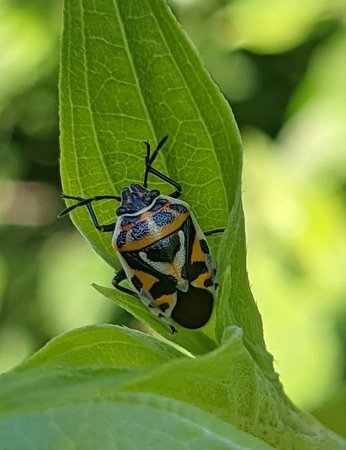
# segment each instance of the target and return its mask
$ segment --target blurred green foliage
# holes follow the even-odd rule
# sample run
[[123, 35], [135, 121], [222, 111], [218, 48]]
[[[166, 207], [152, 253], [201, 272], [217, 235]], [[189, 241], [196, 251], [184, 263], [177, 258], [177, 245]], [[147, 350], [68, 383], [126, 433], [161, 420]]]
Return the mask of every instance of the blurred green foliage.
[[[250, 281], [264, 321], [265, 337], [288, 395], [300, 406], [311, 411], [331, 428], [345, 436], [346, 411], [345, 398], [346, 359], [343, 351], [346, 341], [345, 312], [343, 208], [342, 193], [344, 182], [345, 130], [345, 38], [343, 32], [343, 0], [310, 0], [302, 3], [290, 0], [171, 0], [171, 7], [201, 54], [206, 65], [230, 102], [243, 137], [245, 154], [243, 198], [246, 216]], [[59, 1], [3, 0], [0, 7], [0, 68], [0, 186], [2, 194], [0, 205], [0, 372], [9, 369], [58, 333], [83, 324], [99, 322], [128, 323], [130, 318], [90, 287], [91, 282], [108, 285], [113, 271], [92, 251], [67, 220], [57, 222], [56, 215], [63, 206], [59, 199], [57, 83], [61, 6]]]

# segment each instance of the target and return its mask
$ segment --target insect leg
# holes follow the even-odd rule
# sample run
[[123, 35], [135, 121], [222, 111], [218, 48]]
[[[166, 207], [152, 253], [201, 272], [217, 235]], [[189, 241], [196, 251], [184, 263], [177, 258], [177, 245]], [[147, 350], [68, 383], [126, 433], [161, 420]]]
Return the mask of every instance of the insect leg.
[[151, 148], [150, 143], [146, 141], [144, 143], [146, 146], [147, 151], [145, 159], [146, 170], [145, 173], [143, 186], [147, 188], [147, 180], [149, 172], [149, 168], [156, 158], [159, 150], [164, 144], [167, 140], [169, 136], [165, 136], [159, 143], [157, 147], [152, 155], [150, 154]]
[[175, 189], [175, 191], [173, 193], [169, 194], [169, 196], [175, 198], [179, 198], [182, 193], [182, 189], [180, 185], [181, 184], [179, 184], [173, 180], [155, 169], [151, 167], [149, 167], [148, 172], [149, 172], [161, 179], [172, 185]]
[[221, 229], [210, 230], [203, 233], [206, 237], [207, 236], [215, 234], [224, 232], [226, 230], [223, 228], [219, 228]]
[[170, 328], [173, 335], [178, 332], [176, 328], [172, 325], [169, 325]]
[[86, 203], [85, 205], [88, 211], [91, 220], [95, 228], [101, 232], [113, 232], [115, 228], [116, 224], [116, 222], [109, 224], [102, 225], [100, 224], [99, 223], [94, 210], [91, 204], [92, 203]]
[[62, 193], [62, 198], [67, 199], [71, 199], [76, 200], [79, 202], [63, 210], [58, 216], [58, 218], [60, 218], [68, 214], [74, 210], [75, 209], [84, 206], [93, 202], [96, 201], [107, 199], [114, 199], [121, 202], [121, 198], [119, 196], [107, 195], [96, 196], [91, 198], [86, 198], [79, 196], [73, 196]]
[[126, 293], [133, 296], [137, 298], [139, 298], [138, 294], [131, 290], [120, 285], [120, 283], [126, 279], [127, 279], [125, 272], [122, 268], [114, 277], [112, 281], [112, 283], [114, 287], [122, 292]]
[[174, 198], [180, 197], [182, 190], [181, 186], [176, 182], [172, 179], [152, 167], [152, 166], [157, 156], [158, 152], [166, 142], [169, 136], [165, 136], [159, 143], [156, 148], [152, 155], [150, 155], [150, 150], [151, 148], [149, 142], [144, 142], [147, 148], [147, 152], [145, 160], [146, 168], [144, 179], [144, 187], [147, 187], [147, 183], [149, 172], [166, 182], [174, 187], [175, 191], [168, 195]]

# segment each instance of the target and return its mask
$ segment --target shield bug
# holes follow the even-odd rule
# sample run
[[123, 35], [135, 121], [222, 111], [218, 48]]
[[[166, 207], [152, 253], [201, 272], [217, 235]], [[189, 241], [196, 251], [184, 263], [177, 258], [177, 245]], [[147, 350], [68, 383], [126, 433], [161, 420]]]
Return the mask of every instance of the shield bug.
[[[122, 190], [121, 196], [103, 195], [87, 198], [63, 194], [63, 198], [75, 200], [78, 202], [67, 208], [58, 215], [61, 217], [82, 206], [86, 207], [94, 227], [101, 232], [113, 232], [112, 245], [119, 258], [122, 268], [114, 277], [112, 283], [119, 290], [140, 299], [154, 314], [170, 324], [172, 332], [176, 331], [174, 323], [190, 329], [199, 328], [206, 324], [212, 313], [214, 296], [217, 285], [215, 277], [216, 267], [206, 240], [206, 236], [224, 231], [224, 229], [202, 232], [188, 204], [178, 198], [182, 195], [181, 185], [152, 167], [159, 152], [169, 137], [165, 136], [159, 143], [152, 154], [149, 142], [144, 142], [146, 149], [144, 183], [140, 184], [132, 184]], [[119, 201], [121, 205], [116, 209], [117, 221], [111, 224], [101, 225], [91, 203], [105, 199], [113, 199]], [[150, 173], [173, 186], [174, 190], [170, 195], [163, 195], [157, 190], [148, 190], [148, 177]], [[121, 283], [127, 279], [133, 289], [122, 286]]]

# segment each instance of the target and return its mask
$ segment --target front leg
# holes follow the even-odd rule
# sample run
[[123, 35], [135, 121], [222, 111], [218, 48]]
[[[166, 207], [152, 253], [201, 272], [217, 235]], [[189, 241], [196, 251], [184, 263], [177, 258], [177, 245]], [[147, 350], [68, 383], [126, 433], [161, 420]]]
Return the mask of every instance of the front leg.
[[133, 296], [137, 298], [139, 298], [139, 295], [133, 291], [120, 285], [121, 282], [127, 279], [124, 269], [121, 269], [114, 277], [112, 281], [113, 286], [120, 291], [128, 294]]
[[85, 205], [88, 211], [91, 220], [95, 228], [101, 232], [114, 232], [115, 226], [116, 226], [116, 222], [109, 224], [104, 224], [106, 225], [99, 224], [97, 217], [91, 203], [90, 203], [85, 204]]

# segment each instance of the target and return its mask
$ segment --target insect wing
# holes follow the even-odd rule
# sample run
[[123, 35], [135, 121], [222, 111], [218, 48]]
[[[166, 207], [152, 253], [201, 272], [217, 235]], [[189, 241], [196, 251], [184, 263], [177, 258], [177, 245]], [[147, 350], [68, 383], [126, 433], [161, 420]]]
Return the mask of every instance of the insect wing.
[[193, 215], [191, 213], [188, 221], [189, 229], [185, 232], [186, 242], [186, 262], [185, 269], [187, 278], [189, 282], [189, 288], [187, 292], [177, 291], [177, 302], [171, 317], [179, 324], [187, 328], [194, 329], [199, 328], [207, 323], [212, 313], [213, 307], [213, 296], [215, 289], [215, 265], [213, 260], [205, 237]]
[[[216, 266], [208, 245], [206, 238], [193, 214], [191, 212], [192, 225], [190, 235], [190, 244], [187, 263], [190, 283], [196, 288], [207, 289], [213, 293], [215, 290], [215, 284]], [[193, 230], [194, 227], [195, 233]]]

